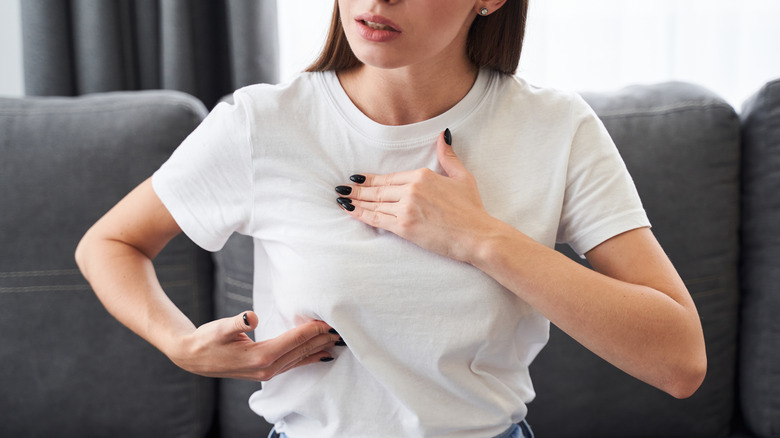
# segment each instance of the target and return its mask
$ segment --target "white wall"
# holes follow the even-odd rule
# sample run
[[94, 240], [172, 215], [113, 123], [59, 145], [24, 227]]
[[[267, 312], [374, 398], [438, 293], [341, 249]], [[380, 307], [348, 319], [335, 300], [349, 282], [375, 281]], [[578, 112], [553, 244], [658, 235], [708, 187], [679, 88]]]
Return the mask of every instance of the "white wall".
[[20, 0], [0, 0], [0, 96], [23, 96], [24, 90], [21, 32]]
[[304, 69], [313, 62], [321, 50], [327, 34], [333, 7], [333, 1], [317, 0], [277, 0], [277, 6], [279, 21], [280, 69], [280, 80], [286, 81]]

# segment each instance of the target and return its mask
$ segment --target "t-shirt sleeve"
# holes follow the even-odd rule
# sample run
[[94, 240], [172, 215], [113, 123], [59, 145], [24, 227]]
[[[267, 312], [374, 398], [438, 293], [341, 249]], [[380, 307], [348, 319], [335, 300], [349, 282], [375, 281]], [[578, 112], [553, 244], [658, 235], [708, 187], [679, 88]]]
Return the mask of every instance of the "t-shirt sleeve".
[[152, 176], [152, 185], [156, 193], [182, 230], [191, 240], [206, 250], [218, 251], [234, 231], [246, 234], [251, 222], [253, 174], [250, 125], [247, 97], [238, 92], [234, 94], [235, 104], [220, 103], [174, 152], [171, 156]]
[[570, 245], [581, 257], [596, 246], [614, 236], [633, 229], [650, 226], [648, 219], [632, 179], [615, 145], [603, 124], [593, 111], [579, 96], [573, 104], [573, 113], [575, 125], [567, 171], [567, 180], [561, 219], [558, 231], [557, 242]]

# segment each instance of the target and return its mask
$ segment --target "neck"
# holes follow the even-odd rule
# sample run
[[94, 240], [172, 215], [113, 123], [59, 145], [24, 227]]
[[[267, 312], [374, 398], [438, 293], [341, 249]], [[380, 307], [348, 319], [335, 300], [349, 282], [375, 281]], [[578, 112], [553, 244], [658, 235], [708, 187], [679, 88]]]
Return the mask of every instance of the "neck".
[[386, 125], [404, 125], [424, 121], [442, 114], [457, 104], [469, 91], [476, 80], [478, 69], [465, 58], [464, 62], [452, 63], [446, 67], [425, 68], [421, 66], [411, 66], [395, 69], [384, 69], [363, 65], [338, 74], [342, 86], [355, 105], [367, 116], [378, 123]]

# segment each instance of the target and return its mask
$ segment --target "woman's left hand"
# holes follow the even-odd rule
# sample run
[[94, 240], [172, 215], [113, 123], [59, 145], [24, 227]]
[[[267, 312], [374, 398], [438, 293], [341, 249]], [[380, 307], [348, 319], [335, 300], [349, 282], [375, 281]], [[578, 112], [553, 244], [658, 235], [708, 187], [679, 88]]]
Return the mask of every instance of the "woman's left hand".
[[427, 168], [381, 175], [364, 174], [350, 177], [355, 184], [348, 186], [339, 186], [336, 190], [343, 196], [337, 201], [352, 216], [368, 225], [389, 231], [423, 248], [459, 261], [471, 262], [478, 244], [496, 221], [485, 210], [479, 194], [475, 178], [468, 172], [446, 140], [451, 140], [450, 132], [446, 131], [437, 139], [437, 153], [439, 161], [446, 175], [440, 175]]

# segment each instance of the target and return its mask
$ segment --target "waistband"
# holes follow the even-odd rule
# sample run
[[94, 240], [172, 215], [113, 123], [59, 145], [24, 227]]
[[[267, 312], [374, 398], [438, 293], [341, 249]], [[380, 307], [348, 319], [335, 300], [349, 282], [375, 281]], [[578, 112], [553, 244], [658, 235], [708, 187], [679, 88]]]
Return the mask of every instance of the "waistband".
[[[511, 426], [504, 432], [492, 438], [534, 438], [534, 433], [525, 419], [520, 422]], [[283, 433], [277, 433], [274, 427], [269, 434], [267, 438], [289, 438]]]

